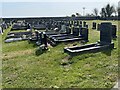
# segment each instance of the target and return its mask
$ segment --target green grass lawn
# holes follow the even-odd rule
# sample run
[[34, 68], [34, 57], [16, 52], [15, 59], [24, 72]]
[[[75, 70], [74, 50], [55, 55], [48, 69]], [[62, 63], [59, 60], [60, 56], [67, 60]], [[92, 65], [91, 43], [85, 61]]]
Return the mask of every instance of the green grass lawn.
[[[66, 46], [70, 46], [74, 43], [62, 43], [55, 47], [49, 47], [49, 50], [42, 54], [43, 55], [36, 56], [34, 51], [38, 48], [31, 44], [30, 44], [26, 41], [17, 42], [9, 43], [4, 43], [4, 41], [5, 37], [10, 30], [11, 29], [7, 29], [2, 37], [2, 57], [3, 55], [2, 62], [2, 72], [3, 80], [2, 78], [3, 88], [55, 88], [70, 88], [74, 87], [81, 88], [112, 88], [114, 85], [117, 79], [118, 75], [118, 40], [112, 40], [115, 44], [116, 49], [111, 50], [111, 55], [107, 55], [110, 51], [99, 52], [95, 53], [87, 53], [80, 55], [72, 57], [68, 57], [70, 56], [64, 52], [63, 48]], [[99, 31], [91, 29], [91, 25], [93, 21], [87, 21], [88, 25], [90, 26], [89, 29], [89, 42], [87, 43], [93, 43], [99, 40]], [[117, 24], [117, 21], [111, 21], [112, 23]], [[66, 65], [62, 65], [62, 63], [66, 63]], [[102, 21], [95, 21], [99, 23]], [[80, 45], [80, 43], [76, 42], [78, 45]]]

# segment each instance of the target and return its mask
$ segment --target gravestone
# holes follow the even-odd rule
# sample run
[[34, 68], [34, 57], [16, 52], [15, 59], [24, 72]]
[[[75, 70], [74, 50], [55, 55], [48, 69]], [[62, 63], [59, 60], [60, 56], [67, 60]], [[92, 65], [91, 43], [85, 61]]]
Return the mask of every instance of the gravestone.
[[43, 44], [43, 38], [42, 40], [43, 36], [42, 38], [42, 32], [39, 32], [39, 39], [41, 44]]
[[74, 21], [71, 21], [71, 24], [74, 25]]
[[86, 28], [89, 28], [88, 24], [86, 24]]
[[73, 35], [75, 36], [79, 36], [79, 28], [77, 27], [73, 27]]
[[69, 24], [69, 27], [72, 27], [72, 24]]
[[92, 29], [96, 29], [96, 22], [93, 22], [92, 27]]
[[74, 26], [77, 27], [78, 26], [77, 23], [74, 23]]
[[112, 25], [112, 38], [117, 38], [116, 33], [117, 29], [116, 25]]
[[71, 21], [69, 21], [69, 24], [71, 24]]
[[79, 26], [79, 21], [77, 19], [76, 24], [77, 22], [77, 26]]
[[45, 45], [46, 48], [47, 46], [47, 37], [45, 32], [43, 32], [43, 38], [44, 36], [43, 41], [43, 42]]
[[69, 26], [69, 22], [65, 22], [67, 23], [64, 25]]
[[78, 20], [74, 22], [74, 26], [79, 26], [79, 21]]
[[86, 27], [86, 22], [84, 20], [83, 25], [83, 27]]
[[64, 25], [64, 22], [61, 26], [61, 28], [60, 32], [62, 33], [66, 32], [66, 25]]
[[58, 26], [58, 30], [61, 30], [61, 24], [58, 24], [57, 28]]
[[82, 24], [81, 25], [80, 23], [79, 28], [82, 28]]
[[36, 39], [38, 42], [39, 38], [39, 34], [37, 30], [35, 30]]
[[67, 26], [66, 29], [66, 34], [71, 34], [71, 28]]
[[104, 45], [109, 44], [111, 44], [112, 36], [112, 23], [108, 22], [103, 22], [102, 24], [101, 22], [100, 29], [100, 44]]
[[84, 27], [80, 28], [80, 35], [85, 38], [83, 39], [86, 41], [88, 41], [88, 28]]
[[100, 31], [100, 24], [97, 25], [97, 30]]
[[80, 21], [81, 26], [82, 25], [82, 21]]

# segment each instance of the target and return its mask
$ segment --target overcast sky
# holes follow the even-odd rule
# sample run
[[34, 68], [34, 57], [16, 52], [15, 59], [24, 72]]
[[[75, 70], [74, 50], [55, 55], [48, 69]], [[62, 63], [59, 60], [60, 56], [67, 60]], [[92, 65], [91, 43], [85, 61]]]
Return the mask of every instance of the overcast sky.
[[70, 15], [75, 13], [77, 12], [81, 14], [82, 16], [83, 14], [83, 7], [87, 8], [85, 10], [86, 15], [88, 13], [92, 13], [93, 9], [96, 8], [100, 11], [100, 9], [106, 5], [106, 4], [110, 3], [110, 4], [115, 6], [116, 8], [118, 5], [118, 1], [120, 0], [89, 0], [89, 2], [87, 2], [88, 0], [87, 1], [83, 0], [4, 0], [0, 1], [0, 17], [26, 17], [39, 16], [43, 17], [54, 16], [70, 16]]

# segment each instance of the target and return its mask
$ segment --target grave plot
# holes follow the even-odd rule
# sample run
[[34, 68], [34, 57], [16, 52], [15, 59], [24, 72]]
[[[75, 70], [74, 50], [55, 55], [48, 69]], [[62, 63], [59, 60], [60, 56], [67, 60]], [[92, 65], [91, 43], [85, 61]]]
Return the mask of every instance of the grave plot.
[[47, 41], [47, 37], [45, 32], [41, 32], [36, 30], [35, 33], [36, 34], [35, 37], [29, 38], [29, 42], [33, 42], [33, 40], [36, 44], [37, 45], [39, 46], [35, 53], [37, 54], [35, 55], [39, 55], [43, 53], [44, 51], [48, 50]]
[[18, 30], [25, 30], [29, 29], [30, 25], [29, 27], [29, 24], [21, 23], [15, 23], [14, 25], [13, 23], [13, 27], [12, 25], [11, 31]]
[[[112, 25], [112, 37], [113, 39], [117, 38], [116, 31], [117, 33], [117, 26], [116, 25]], [[98, 24], [97, 26], [97, 30], [99, 30], [99, 32], [101, 28], [101, 24]]]
[[22, 21], [17, 21], [15, 24], [14, 22], [10, 32], [8, 33], [6, 38], [5, 39], [5, 43], [11, 42], [24, 40], [28, 40], [28, 39], [31, 35], [31, 31], [32, 33], [31, 29], [30, 24], [26, 22]]
[[[46, 32], [44, 32], [48, 35], [46, 36], [51, 35], [57, 34], [61, 33], [57, 30], [55, 30], [57, 26], [59, 29], [60, 25], [61, 27], [60, 22], [57, 22], [55, 21], [51, 23], [50, 21], [48, 22], [49, 21], [45, 22], [44, 22], [46, 26]], [[29, 42], [36, 42], [34, 43], [38, 42], [39, 38], [40, 40], [40, 31], [39, 30], [35, 30], [35, 32], [33, 32], [31, 37], [29, 38]], [[41, 32], [43, 32], [42, 30]], [[51, 29], [52, 29], [52, 30], [51, 31]]]
[[65, 23], [61, 22], [56, 25], [55, 22], [53, 25], [52, 23], [51, 30], [47, 31], [46, 32], [46, 33], [48, 37], [52, 35], [62, 34], [66, 34], [65, 29], [66, 31], [66, 27]]
[[[43, 43], [43, 36], [44, 38], [43, 33], [45, 33], [45, 35], [47, 34], [44, 32], [40, 32], [39, 30], [34, 30], [36, 31], [32, 33], [31, 37], [29, 37], [28, 42], [30, 43], [34, 43], [39, 46], [40, 45]], [[46, 37], [47, 36], [45, 36], [45, 37]]]
[[5, 29], [9, 28], [10, 24], [5, 22], [0, 22], [0, 34], [3, 34], [5, 30]]
[[36, 32], [32, 33], [31, 37], [29, 37], [28, 41], [31, 42], [37, 42], [39, 39], [39, 31], [37, 30], [34, 31]]
[[25, 40], [29, 40], [27, 39], [31, 36], [31, 32], [29, 31], [25, 31], [27, 32], [12, 32], [8, 33], [6, 38], [5, 39], [5, 43], [13, 42], [18, 41]]
[[95, 43], [91, 44], [83, 45], [83, 46], [69, 47], [64, 48], [64, 52], [69, 54], [72, 55], [77, 55], [83, 53], [92, 52], [96, 52], [107, 49], [113, 49], [114, 47], [114, 43], [110, 42], [112, 41], [112, 24], [108, 22], [103, 22], [105, 23], [101, 23], [100, 32], [100, 42]]
[[45, 30], [46, 28], [47, 27], [43, 24], [35, 24], [34, 26], [33, 24], [33, 29], [41, 30]]
[[48, 50], [47, 41], [47, 37], [45, 32], [38, 32], [39, 37], [37, 42], [35, 43], [40, 46], [38, 48], [36, 51], [36, 55], [39, 55], [43, 53], [44, 51]]
[[[80, 40], [84, 40], [85, 42], [88, 42], [88, 29], [84, 27], [82, 28], [74, 27], [71, 33], [71, 31], [70, 28], [67, 28], [66, 34], [59, 34], [59, 35], [51, 35], [48, 37], [53, 44], [57, 45], [58, 43], [60, 43], [60, 42], [80, 41]], [[71, 34], [72, 33], [72, 34]]]

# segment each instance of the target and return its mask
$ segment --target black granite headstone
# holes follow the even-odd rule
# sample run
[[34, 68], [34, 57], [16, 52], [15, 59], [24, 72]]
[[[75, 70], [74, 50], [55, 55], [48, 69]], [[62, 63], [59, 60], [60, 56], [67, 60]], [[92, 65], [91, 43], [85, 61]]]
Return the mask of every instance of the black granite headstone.
[[43, 40], [43, 41], [45, 45], [46, 48], [47, 46], [47, 37], [45, 32], [43, 32], [44, 37]]
[[71, 28], [67, 26], [66, 29], [66, 34], [71, 34]]
[[71, 21], [71, 24], [74, 25], [74, 21]]
[[82, 21], [80, 21], [81, 26], [82, 25]]
[[39, 36], [39, 34], [37, 30], [35, 30], [36, 39], [38, 42]]
[[83, 25], [83, 27], [86, 27], [86, 22], [84, 20]]
[[43, 44], [42, 36], [42, 32], [39, 32], [39, 35], [40, 43]]
[[92, 27], [92, 29], [96, 29], [96, 22], [93, 22]]
[[73, 27], [73, 35], [78, 36], [79, 36], [79, 28], [77, 27]]
[[102, 24], [101, 22], [100, 29], [100, 44], [104, 44], [102, 45], [107, 44], [111, 44], [112, 36], [112, 23], [108, 22], [103, 22]]
[[80, 23], [79, 28], [82, 28], [82, 24], [81, 25]]
[[77, 22], [77, 26], [79, 26], [79, 21], [77, 19], [76, 24]]
[[112, 25], [112, 38], [117, 38], [116, 33], [117, 29], [116, 25]]
[[84, 27], [80, 28], [80, 35], [83, 36], [86, 41], [88, 41], [88, 28]]
[[89, 28], [88, 24], [86, 24], [86, 28]]

